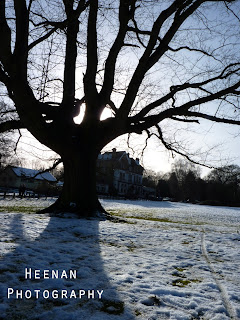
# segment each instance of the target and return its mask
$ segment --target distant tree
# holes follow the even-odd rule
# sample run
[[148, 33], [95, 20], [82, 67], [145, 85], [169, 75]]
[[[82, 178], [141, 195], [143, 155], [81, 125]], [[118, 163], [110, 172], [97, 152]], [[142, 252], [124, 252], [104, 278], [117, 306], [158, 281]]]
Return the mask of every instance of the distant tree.
[[[178, 159], [173, 163], [172, 168], [172, 173], [174, 173], [178, 182], [178, 194], [177, 198], [186, 201], [191, 201], [195, 200], [200, 197], [199, 183], [200, 177], [200, 171], [199, 166], [197, 166], [193, 163], [190, 162], [185, 159]], [[168, 181], [171, 183], [173, 182]]]
[[169, 185], [168, 181], [162, 178], [158, 180], [157, 187], [157, 194], [162, 197], [171, 197], [169, 186]]
[[198, 199], [199, 199], [200, 193], [199, 186], [198, 182], [199, 183], [198, 179], [194, 172], [190, 170], [191, 171], [188, 171], [182, 183], [183, 195], [185, 201], [193, 202], [194, 201]]
[[178, 179], [175, 172], [171, 172], [170, 177], [169, 175], [168, 183], [171, 197], [175, 199], [176, 200], [181, 200], [182, 198], [182, 193]]
[[11, 150], [12, 142], [9, 138], [9, 137], [4, 135], [0, 135], [0, 168], [2, 168], [6, 166], [8, 162], [7, 160], [8, 160], [11, 155]]
[[233, 184], [239, 185], [240, 183], [240, 167], [237, 165], [227, 165], [229, 166], [224, 166], [213, 170], [209, 173], [206, 179], [212, 181], [220, 182], [222, 184], [230, 184], [235, 183]]
[[158, 181], [158, 175], [155, 171], [151, 170], [144, 170], [143, 175], [143, 185], [147, 187], [156, 188]]
[[[239, 59], [239, 1], [177, 0], [166, 1], [136, 0], [103, 1], [99, 0], [40, 0], [0, 0], [0, 80], [8, 96], [18, 117], [0, 122], [0, 132], [22, 128], [27, 128], [35, 138], [61, 156], [64, 167], [64, 184], [62, 193], [51, 210], [74, 210], [81, 215], [93, 216], [103, 209], [98, 201], [96, 189], [96, 158], [104, 146], [121, 135], [132, 133], [140, 134], [145, 133], [149, 139], [155, 135], [167, 149], [189, 157], [182, 145], [177, 145], [175, 139], [178, 135], [163, 129], [166, 121], [179, 124], [198, 123], [202, 118], [219, 123], [240, 124], [238, 99], [240, 82], [239, 77], [240, 66]], [[81, 109], [84, 113], [82, 123], [76, 124], [74, 119]], [[104, 120], [100, 117], [105, 109], [111, 110], [113, 116]]]
[[185, 159], [180, 158], [176, 160], [175, 160], [172, 165], [171, 171], [175, 173], [180, 184], [180, 185], [184, 184], [185, 179], [186, 181], [186, 177], [190, 172], [190, 175], [195, 177], [195, 179], [200, 177], [200, 173], [201, 173], [200, 167], [193, 163]]
[[[6, 132], [0, 133], [0, 168], [2, 169], [8, 165], [11, 164], [17, 164], [18, 162], [17, 158], [16, 158], [14, 150], [15, 150], [15, 142], [13, 139], [14, 133], [13, 131], [11, 132]], [[13, 115], [12, 114], [11, 110], [9, 110], [6, 104], [2, 101], [0, 101], [0, 111], [1, 109], [0, 116], [0, 123], [6, 121], [12, 120]]]
[[231, 204], [236, 203], [240, 203], [240, 167], [236, 165], [229, 165], [215, 169], [210, 172], [206, 178], [207, 182], [207, 187], [208, 199], [213, 199], [218, 201], [221, 203]]

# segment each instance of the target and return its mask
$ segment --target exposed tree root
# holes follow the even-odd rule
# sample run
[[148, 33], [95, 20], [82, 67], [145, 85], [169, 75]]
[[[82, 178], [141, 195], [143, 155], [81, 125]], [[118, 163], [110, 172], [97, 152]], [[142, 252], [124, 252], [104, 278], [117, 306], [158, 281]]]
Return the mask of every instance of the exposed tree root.
[[55, 203], [44, 209], [37, 211], [38, 214], [49, 214], [49, 216], [56, 216], [61, 217], [65, 215], [66, 214], [72, 214], [77, 217], [80, 218], [86, 218], [90, 219], [93, 218], [101, 220], [109, 220], [115, 222], [127, 222], [123, 219], [121, 219], [110, 214], [104, 209], [99, 201], [98, 201], [97, 205], [95, 209], [84, 209], [80, 207], [70, 205], [66, 206], [61, 205], [61, 204], [58, 198]]

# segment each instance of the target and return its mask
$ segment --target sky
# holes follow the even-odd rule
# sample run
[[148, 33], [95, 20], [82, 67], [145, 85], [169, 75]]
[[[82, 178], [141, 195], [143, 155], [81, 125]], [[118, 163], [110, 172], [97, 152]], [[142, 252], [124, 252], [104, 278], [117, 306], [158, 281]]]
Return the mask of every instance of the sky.
[[[199, 133], [193, 133], [186, 132], [183, 141], [189, 139], [189, 144], [193, 145], [197, 148], [201, 147], [205, 150], [212, 149], [203, 153], [202, 160], [208, 159], [205, 164], [216, 167], [225, 165], [234, 164], [240, 165], [240, 128], [237, 126], [218, 124], [206, 121], [202, 125]], [[127, 136], [120, 137], [112, 142], [103, 149], [103, 151], [111, 151], [114, 147], [119, 151], [126, 151], [134, 158], [140, 158], [141, 162], [145, 169], [152, 170], [156, 172], [165, 173], [171, 171], [171, 166], [175, 159], [179, 159], [179, 156], [173, 157], [171, 153], [162, 146], [159, 140], [155, 138], [149, 140], [147, 147], [142, 156], [142, 150], [145, 145], [145, 137], [143, 136], [135, 135], [131, 143], [132, 148], [128, 148], [127, 141]], [[27, 160], [26, 165], [31, 166], [42, 165], [46, 167], [48, 163], [47, 159], [55, 157], [54, 153], [41, 144], [31, 135], [27, 132], [25, 130], [18, 148], [19, 152], [19, 157]], [[201, 165], [201, 170], [203, 177], [211, 170]], [[40, 162], [43, 158], [44, 162]]]
[[[200, 125], [195, 125], [194, 127], [190, 125], [181, 129], [177, 125], [173, 125], [168, 122], [164, 124], [163, 130], [168, 134], [169, 138], [173, 137], [177, 133], [177, 139], [194, 153], [198, 152], [198, 156], [193, 159], [211, 166], [221, 166], [227, 164], [234, 163], [240, 165], [240, 141], [239, 128], [227, 125], [223, 125], [215, 124], [202, 120]], [[142, 158], [140, 153], [145, 145], [145, 137], [138, 136], [134, 135], [131, 139], [131, 148], [127, 148], [126, 137], [121, 137], [106, 146], [104, 150], [110, 151], [114, 146], [119, 150], [125, 150], [131, 154], [134, 158], [139, 157], [144, 167], [159, 172], [166, 172], [171, 169], [171, 165], [174, 160], [157, 139], [149, 140], [148, 145]], [[156, 80], [161, 79], [161, 83], [166, 87], [170, 86], [169, 81], [178, 82], [177, 75], [181, 81], [185, 80], [184, 71], [193, 67], [197, 66], [201, 58], [196, 55], [192, 61], [187, 60], [189, 54], [186, 54], [183, 65], [178, 65], [173, 59], [166, 60], [159, 66], [159, 70], [154, 69], [153, 84], [149, 90], [153, 89], [158, 90], [159, 88]], [[51, 152], [46, 150], [46, 148], [37, 143], [35, 139], [25, 132], [22, 133], [23, 137], [19, 144], [19, 157], [27, 158], [30, 166], [36, 161], [39, 162], [42, 158], [46, 159], [52, 156]], [[131, 57], [124, 52], [121, 56], [121, 62], [126, 64], [127, 68], [132, 71], [129, 65], [136, 63], [137, 49], [132, 51]], [[100, 39], [110, 43], [116, 29], [114, 28], [108, 32], [106, 39]], [[219, 15], [212, 10], [205, 13], [213, 21]], [[77, 82], [82, 83], [83, 74], [81, 67], [77, 71]], [[101, 47], [98, 54], [103, 57], [99, 61], [99, 68], [107, 53], [107, 50], [100, 52]], [[103, 26], [110, 28], [113, 22], [102, 19]], [[62, 72], [62, 66], [55, 65], [53, 60], [54, 72]], [[226, 43], [231, 42], [237, 36], [233, 34], [232, 37], [224, 39]], [[221, 40], [221, 26], [217, 25], [219, 33], [219, 38], [213, 41]], [[128, 73], [128, 69], [125, 77], [119, 82], [127, 83]], [[160, 71], [165, 71], [165, 77], [159, 77]], [[82, 98], [82, 93], [79, 91], [75, 97]], [[199, 36], [198, 32], [194, 28], [190, 31]], [[105, 110], [104, 118], [109, 117], [109, 112]], [[171, 72], [168, 71], [168, 66], [172, 66]], [[167, 90], [163, 87], [163, 93]], [[76, 122], [82, 121], [79, 118]], [[205, 41], [207, 46], [209, 41]], [[207, 172], [205, 168], [202, 172]], [[199, 67], [203, 66], [200, 62]], [[193, 20], [190, 19], [190, 25]], [[156, 12], [151, 13], [156, 15]]]

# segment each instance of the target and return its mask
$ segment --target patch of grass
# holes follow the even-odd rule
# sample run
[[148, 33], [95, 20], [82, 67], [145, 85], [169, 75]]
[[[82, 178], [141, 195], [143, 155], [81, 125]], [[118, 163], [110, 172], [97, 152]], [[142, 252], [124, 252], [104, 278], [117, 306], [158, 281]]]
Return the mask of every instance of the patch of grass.
[[127, 246], [128, 251], [132, 252], [137, 248], [135, 244], [131, 241], [131, 244]]
[[117, 247], [120, 248], [121, 247], [118, 243], [112, 242], [106, 242], [106, 244], [113, 247]]
[[203, 282], [201, 280], [197, 279], [191, 279], [190, 281], [193, 283], [198, 283]]
[[191, 283], [191, 281], [186, 279], [187, 280], [183, 279], [176, 279], [172, 281], [172, 284], [173, 286], [184, 287]]
[[25, 213], [35, 213], [40, 210], [43, 209], [44, 209], [44, 207], [40, 207], [24, 206], [0, 206], [0, 211], [3, 212], [8, 212]]
[[101, 309], [100, 310], [109, 314], [119, 315], [123, 313], [124, 311], [124, 302], [120, 301], [108, 300], [103, 300], [101, 301], [103, 305]]
[[9, 240], [4, 240], [0, 241], [0, 242], [9, 243], [15, 243], [16, 241], [16, 239], [13, 239]]
[[138, 316], [142, 315], [141, 314], [141, 313], [137, 308], [135, 311], [135, 315]]
[[215, 261], [212, 261], [212, 263], [223, 263], [225, 261], [219, 258], [215, 258]]
[[155, 295], [155, 296], [150, 297], [150, 298], [153, 302], [153, 304], [159, 306], [161, 303], [160, 299]]
[[150, 216], [148, 217], [144, 216], [146, 217], [134, 216], [130, 216], [127, 218], [132, 218], [142, 220], [152, 221], [156, 222], [169, 223], [179, 223], [179, 222], [171, 220], [167, 218], [163, 218], [151, 217]]
[[[132, 219], [150, 221], [164, 223], [180, 224], [189, 225], [201, 225], [205, 224], [201, 222], [187, 221], [179, 221], [170, 219], [165, 217], [163, 218], [158, 217], [154, 217], [151, 215], [146, 215], [146, 213], [144, 212], [137, 212], [140, 214], [142, 213], [143, 215], [131, 215], [126, 213], [128, 212], [119, 210], [117, 211], [111, 211], [108, 213], [112, 216], [120, 217], [126, 219]], [[133, 223], [135, 222], [130, 222]]]
[[[116, 211], [108, 211], [108, 214], [112, 217], [114, 218], [112, 220], [111, 218], [108, 220], [114, 223], [123, 223], [132, 224], [136, 224], [135, 222], [127, 220], [125, 220], [125, 217], [126, 219], [129, 218], [124, 216], [124, 214], [125, 212], [120, 213], [119, 211], [115, 212]], [[119, 217], [124, 218], [124, 219], [120, 219], [116, 218]]]
[[186, 270], [186, 268], [176, 267], [175, 268], [176, 270], [180, 272], [182, 272]]
[[[125, 221], [125, 216], [124, 219], [120, 219], [116, 218], [117, 219], [109, 220], [113, 223], [119, 223], [132, 224], [133, 225], [137, 223], [133, 221], [127, 220], [126, 219]], [[113, 217], [115, 216], [113, 215], [112, 215]], [[129, 217], [126, 218], [127, 219]]]
[[179, 222], [171, 220], [167, 218], [160, 218], [149, 216], [137, 216], [131, 215], [125, 216], [124, 213], [126, 212], [120, 213], [119, 211], [117, 212], [109, 212], [112, 216], [123, 217], [127, 219], [133, 219], [144, 220], [160, 222], [175, 223], [179, 223]]
[[119, 243], [111, 241], [103, 240], [99, 240], [99, 244], [100, 243], [107, 246], [120, 248], [121, 246]]
[[198, 279], [182, 279], [179, 278], [172, 281], [172, 283], [173, 286], [181, 287], [185, 287], [187, 286], [191, 283], [198, 283], [202, 281]]

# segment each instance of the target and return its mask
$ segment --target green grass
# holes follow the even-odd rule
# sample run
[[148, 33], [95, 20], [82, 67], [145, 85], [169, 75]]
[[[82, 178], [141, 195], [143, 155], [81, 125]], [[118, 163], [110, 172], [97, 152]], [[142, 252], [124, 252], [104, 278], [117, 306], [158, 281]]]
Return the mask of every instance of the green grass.
[[23, 213], [35, 213], [40, 210], [43, 209], [44, 209], [44, 207], [40, 207], [26, 206], [18, 206], [14, 205], [16, 206], [0, 206], [0, 212], [6, 212]]
[[181, 225], [179, 224], [188, 225], [203, 225], [206, 223], [200, 222], [189, 221], [183, 220], [184, 221], [179, 220], [171, 219], [167, 217], [154, 217], [152, 213], [146, 214], [146, 212], [138, 211], [134, 211], [133, 209], [133, 213], [137, 213], [139, 215], [132, 215], [130, 209], [128, 212], [124, 210], [116, 210], [118, 211], [111, 210], [113, 211], [109, 211], [109, 213], [110, 215], [123, 218], [127, 221], [127, 219], [133, 219], [140, 220], [157, 222], [164, 223], [176, 224]]
[[172, 283], [173, 286], [181, 287], [185, 287], [187, 286], [191, 283], [198, 283], [202, 281], [198, 279], [183, 279], [179, 278], [172, 281]]
[[9, 240], [1, 240], [1, 242], [8, 243], [15, 243], [16, 241], [16, 239], [11, 239]]
[[175, 268], [176, 270], [180, 272], [182, 272], [186, 270], [186, 268], [176, 267]]
[[147, 215], [140, 216], [130, 215], [126, 215], [126, 212], [122, 211], [124, 212], [117, 211], [119, 212], [110, 211], [112, 212], [109, 212], [110, 215], [120, 217], [127, 219], [132, 219], [143, 220], [157, 222], [165, 223], [169, 223], [180, 224], [178, 223], [187, 224], [191, 224], [190, 222], [182, 221], [170, 220], [172, 219], [166, 218], [162, 218], [154, 217], [150, 215], [146, 216]]
[[137, 308], [135, 311], [135, 315], [138, 316], [142, 315], [141, 314], [141, 313]]
[[191, 281], [186, 279], [176, 279], [172, 281], [172, 284], [173, 286], [184, 287], [191, 283]]

